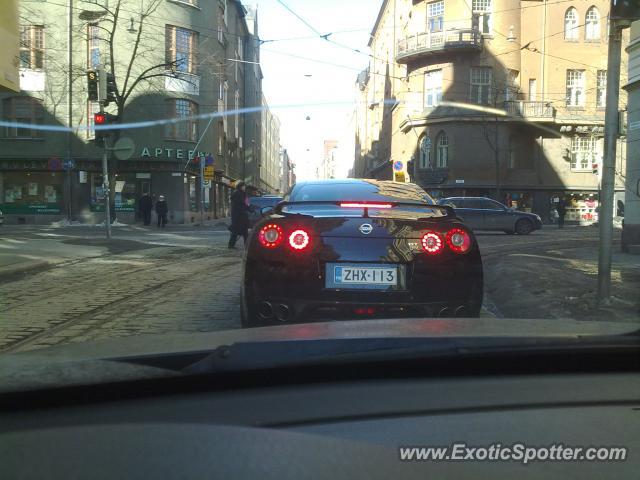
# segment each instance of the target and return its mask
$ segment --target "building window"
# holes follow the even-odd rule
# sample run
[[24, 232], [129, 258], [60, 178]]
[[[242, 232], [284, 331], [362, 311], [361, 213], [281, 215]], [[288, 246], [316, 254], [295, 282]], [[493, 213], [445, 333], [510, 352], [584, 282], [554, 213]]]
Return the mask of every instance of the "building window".
[[198, 34], [194, 31], [174, 26], [166, 25], [166, 63], [175, 62], [175, 66], [171, 69], [183, 73], [196, 74], [196, 59]]
[[436, 146], [437, 144], [436, 159], [438, 168], [444, 168], [448, 167], [448, 157], [449, 143], [447, 135], [443, 132], [438, 135]]
[[592, 7], [587, 10], [585, 25], [585, 39], [593, 41], [600, 39], [600, 16], [597, 7]]
[[427, 4], [427, 26], [429, 32], [439, 32], [443, 31], [444, 7], [444, 1], [439, 1]]
[[603, 109], [606, 105], [606, 93], [607, 71], [605, 70], [598, 70], [597, 73], [596, 106]]
[[422, 138], [420, 144], [419, 153], [420, 157], [419, 166], [420, 169], [428, 169], [432, 168], [431, 159], [431, 141], [430, 137], [426, 136]]
[[473, 0], [472, 5], [472, 27], [484, 34], [490, 34], [492, 25], [491, 19], [492, 5], [492, 0]]
[[100, 113], [100, 106], [98, 102], [89, 101], [87, 104], [87, 125], [88, 127], [86, 132], [87, 136], [87, 139], [95, 139], [94, 121], [94, 117], [95, 113]]
[[89, 68], [96, 68], [101, 64], [100, 58], [99, 31], [100, 33], [99, 27], [95, 24], [89, 24], [87, 32], [87, 45], [88, 49], [87, 56], [88, 61], [87, 63]]
[[217, 34], [218, 41], [222, 44], [224, 44], [224, 28], [223, 28], [225, 23], [224, 18], [224, 12], [221, 8], [218, 11], [218, 19], [217, 23], [218, 27]]
[[471, 80], [470, 101], [479, 104], [489, 104], [490, 98], [490, 92], [492, 75], [492, 71], [491, 67], [471, 67]]
[[[24, 96], [22, 97], [11, 97], [3, 100], [3, 117], [5, 121], [26, 124], [43, 124], [43, 109], [41, 103], [33, 98]], [[24, 139], [37, 138], [41, 138], [41, 131], [24, 126], [6, 126], [4, 130], [4, 137], [9, 138]]]
[[435, 70], [425, 73], [424, 101], [425, 107], [434, 107], [440, 104], [442, 97], [442, 70]]
[[585, 70], [567, 70], [566, 85], [566, 106], [579, 107], [584, 106], [585, 98], [584, 92], [585, 88]]
[[26, 26], [21, 29], [20, 46], [20, 67], [26, 69], [44, 69], [44, 27], [37, 25], [29, 25], [31, 26]]
[[243, 38], [240, 36], [238, 36], [237, 39], [237, 55], [238, 59], [242, 60], [243, 58]]
[[529, 79], [529, 84], [528, 97], [529, 101], [536, 101], [537, 91], [537, 84], [536, 79]]
[[190, 141], [197, 142], [198, 129], [197, 119], [192, 118], [198, 114], [197, 104], [189, 100], [183, 99], [169, 99], [165, 101], [166, 103], [166, 112], [167, 118], [181, 120], [174, 123], [165, 124], [165, 138], [171, 140]]
[[576, 8], [571, 7], [566, 11], [564, 21], [564, 38], [567, 40], [578, 40], [578, 16]]
[[596, 142], [595, 137], [589, 136], [576, 136], [572, 139], [571, 162], [571, 169], [581, 171], [591, 171], [592, 165], [596, 160]]

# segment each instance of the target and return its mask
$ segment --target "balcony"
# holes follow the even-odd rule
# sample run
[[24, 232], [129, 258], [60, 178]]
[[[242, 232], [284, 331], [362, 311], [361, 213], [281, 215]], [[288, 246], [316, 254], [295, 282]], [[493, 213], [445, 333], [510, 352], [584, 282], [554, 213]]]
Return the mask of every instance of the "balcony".
[[534, 101], [505, 101], [503, 105], [504, 110], [511, 116], [519, 117], [531, 121], [545, 122], [554, 121], [556, 114], [556, 109], [552, 106], [550, 102]]
[[397, 45], [396, 58], [396, 62], [405, 64], [424, 56], [450, 51], [479, 51], [482, 47], [482, 36], [479, 30], [473, 29], [458, 29], [439, 32], [425, 32], [416, 34], [400, 40]]

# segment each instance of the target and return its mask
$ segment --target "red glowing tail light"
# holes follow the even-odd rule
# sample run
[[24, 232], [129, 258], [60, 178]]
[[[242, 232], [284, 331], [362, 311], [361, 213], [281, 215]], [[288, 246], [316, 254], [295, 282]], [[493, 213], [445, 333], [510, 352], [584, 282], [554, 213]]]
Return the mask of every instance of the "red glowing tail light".
[[446, 239], [447, 245], [449, 249], [456, 253], [462, 254], [467, 252], [470, 250], [472, 243], [469, 233], [462, 229], [458, 228], [455, 228], [448, 231], [446, 235]]
[[268, 224], [261, 228], [258, 235], [259, 242], [266, 248], [270, 248], [269, 249], [277, 247], [282, 241], [284, 236], [282, 228], [276, 224]]
[[439, 254], [443, 251], [444, 247], [444, 243], [441, 236], [438, 233], [431, 231], [424, 233], [421, 239], [421, 244], [424, 251], [429, 254], [434, 255]]
[[311, 239], [309, 234], [306, 230], [302, 229], [295, 229], [289, 236], [289, 244], [292, 249], [296, 251], [302, 251], [309, 247]]

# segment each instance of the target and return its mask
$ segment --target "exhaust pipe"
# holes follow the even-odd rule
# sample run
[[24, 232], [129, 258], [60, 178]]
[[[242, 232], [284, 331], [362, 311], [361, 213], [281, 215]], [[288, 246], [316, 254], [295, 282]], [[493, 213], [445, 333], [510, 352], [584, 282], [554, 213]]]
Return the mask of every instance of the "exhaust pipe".
[[441, 309], [438, 314], [438, 317], [444, 317], [446, 318], [451, 316], [451, 310], [447, 307], [445, 307]]
[[258, 312], [260, 317], [264, 319], [268, 319], [272, 318], [274, 313], [273, 310], [273, 306], [268, 302], [262, 302], [259, 306], [259, 310]]
[[285, 322], [290, 318], [291, 314], [290, 308], [286, 305], [284, 304], [280, 304], [276, 307], [275, 314], [277, 319], [283, 322]]
[[465, 317], [467, 314], [467, 310], [465, 306], [458, 306], [455, 311], [454, 316], [458, 318], [463, 317]]

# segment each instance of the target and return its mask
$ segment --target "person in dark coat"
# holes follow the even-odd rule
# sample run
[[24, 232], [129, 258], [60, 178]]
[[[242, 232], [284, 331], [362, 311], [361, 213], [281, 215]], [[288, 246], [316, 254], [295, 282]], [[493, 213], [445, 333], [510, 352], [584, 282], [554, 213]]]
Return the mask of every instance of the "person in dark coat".
[[168, 205], [165, 199], [164, 195], [160, 195], [158, 200], [156, 203], [155, 209], [158, 219], [158, 227], [162, 227], [164, 228], [167, 222]]
[[139, 200], [139, 210], [142, 217], [144, 225], [150, 225], [151, 218], [151, 214], [153, 207], [153, 202], [149, 194], [150, 193], [145, 193]]
[[566, 203], [565, 199], [561, 196], [557, 205], [556, 209], [558, 213], [558, 224], [559, 228], [563, 228], [564, 226], [565, 217], [566, 213]]
[[245, 191], [245, 186], [244, 182], [238, 182], [236, 185], [236, 190], [231, 196], [231, 224], [229, 228], [231, 233], [228, 246], [229, 249], [234, 249], [239, 236], [242, 236], [246, 246], [248, 236], [249, 220], [249, 213], [250, 209], [248, 197]]

